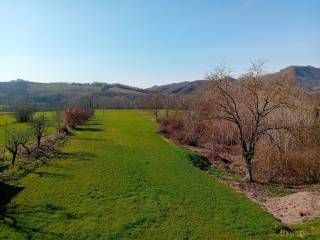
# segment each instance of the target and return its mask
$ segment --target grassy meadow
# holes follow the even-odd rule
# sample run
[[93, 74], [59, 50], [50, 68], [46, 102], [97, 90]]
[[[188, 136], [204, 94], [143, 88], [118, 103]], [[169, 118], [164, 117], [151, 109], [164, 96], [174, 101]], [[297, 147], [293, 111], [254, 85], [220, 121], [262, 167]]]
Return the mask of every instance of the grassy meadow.
[[[0, 190], [8, 195], [0, 203], [9, 202], [6, 206], [1, 206], [0, 239], [154, 239], [320, 239], [320, 221], [314, 221], [308, 224], [294, 226], [294, 233], [279, 234], [281, 226], [274, 218], [244, 196], [234, 191], [213, 177], [195, 167], [189, 159], [190, 153], [171, 143], [156, 133], [156, 126], [151, 115], [145, 112], [132, 110], [109, 110], [104, 112], [98, 111], [93, 119], [69, 136], [64, 146], [60, 149], [64, 154], [52, 160], [46, 165], [39, 168], [19, 181], [17, 186], [1, 183]], [[4, 122], [17, 126], [10, 115], [5, 114], [0, 116], [2, 129]], [[49, 118], [53, 113], [46, 113]], [[20, 124], [19, 127], [29, 127]]]

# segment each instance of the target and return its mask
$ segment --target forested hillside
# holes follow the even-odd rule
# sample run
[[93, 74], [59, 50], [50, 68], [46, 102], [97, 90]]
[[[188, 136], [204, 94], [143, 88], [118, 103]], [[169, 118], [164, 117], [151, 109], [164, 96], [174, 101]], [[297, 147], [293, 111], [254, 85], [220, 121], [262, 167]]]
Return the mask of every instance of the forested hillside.
[[[7, 82], [0, 82], [0, 104], [5, 111], [8, 107], [27, 100], [36, 108], [40, 109], [51, 110], [60, 108], [71, 102], [75, 101], [79, 98], [87, 96], [94, 97], [96, 108], [141, 108], [143, 105], [143, 100], [151, 94], [156, 93], [167, 95], [192, 94], [198, 92], [206, 86], [206, 80], [198, 80], [187, 82], [175, 83], [143, 89], [119, 84], [111, 84], [99, 82], [89, 83], [38, 83], [19, 79]], [[291, 66], [271, 75], [280, 76], [285, 75], [290, 77], [294, 82], [304, 87], [308, 91], [317, 93], [320, 89], [320, 68], [309, 66]]]

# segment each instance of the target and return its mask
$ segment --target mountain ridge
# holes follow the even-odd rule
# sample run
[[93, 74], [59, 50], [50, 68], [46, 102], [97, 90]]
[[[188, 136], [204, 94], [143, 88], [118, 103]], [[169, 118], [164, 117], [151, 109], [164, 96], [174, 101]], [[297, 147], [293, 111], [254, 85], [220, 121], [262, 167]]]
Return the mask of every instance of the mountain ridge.
[[[104, 107], [118, 108], [139, 107], [144, 98], [155, 92], [165, 95], [190, 94], [197, 92], [205, 86], [207, 80], [197, 80], [180, 82], [146, 88], [145, 89], [118, 83], [111, 84], [103, 82], [83, 83], [71, 83], [61, 82], [45, 83], [33, 82], [19, 79], [6, 82], [0, 82], [0, 106], [14, 103], [26, 98], [30, 100], [32, 104], [40, 108], [60, 108], [69, 102], [76, 98], [87, 95], [92, 95], [100, 101], [105, 103]], [[274, 75], [281, 75], [286, 74], [294, 81], [309, 91], [314, 92], [320, 92], [320, 68], [312, 66], [289, 66], [271, 74]]]

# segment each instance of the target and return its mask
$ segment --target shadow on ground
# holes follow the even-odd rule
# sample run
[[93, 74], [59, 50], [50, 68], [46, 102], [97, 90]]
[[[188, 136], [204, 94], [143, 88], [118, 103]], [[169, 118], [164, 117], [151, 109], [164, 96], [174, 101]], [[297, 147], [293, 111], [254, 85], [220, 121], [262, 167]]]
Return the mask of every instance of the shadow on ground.
[[93, 161], [96, 156], [95, 154], [86, 152], [64, 152], [56, 150], [56, 157], [60, 159], [65, 159], [72, 158], [73, 160], [84, 161]]
[[[64, 207], [52, 204], [47, 204], [42, 206], [30, 206], [12, 205], [8, 210], [7, 208], [5, 213], [1, 215], [1, 220], [0, 225], [3, 224], [17, 232], [23, 235], [27, 239], [34, 239], [35, 236], [37, 236], [37, 239], [66, 239], [64, 234], [44, 230], [40, 227], [34, 227], [23, 224], [23, 220], [20, 215], [26, 215], [29, 217], [33, 217], [38, 218], [36, 214], [46, 214], [50, 215], [55, 213], [59, 211], [61, 212], [65, 212], [65, 218], [74, 217], [74, 214], [66, 212]], [[16, 210], [21, 209], [23, 210]]]
[[100, 128], [90, 127], [77, 127], [75, 128], [74, 129], [74, 130], [79, 131], [84, 131], [95, 132], [99, 132], [104, 131], [104, 130]]
[[41, 171], [30, 171], [27, 173], [32, 173], [38, 175], [40, 177], [48, 177], [63, 178], [72, 178], [72, 175], [66, 174], [53, 173]]
[[10, 216], [8, 214], [7, 204], [10, 203], [11, 199], [24, 189], [23, 187], [19, 187], [10, 185], [2, 182], [0, 182], [0, 224], [5, 223], [5, 224], [9, 222], [10, 223], [12, 222], [14, 225], [16, 222], [16, 220]]
[[94, 138], [78, 137], [72, 137], [72, 139], [74, 139], [84, 141], [99, 141], [101, 142], [106, 141], [104, 139]]
[[0, 182], [0, 227], [7, 227], [12, 229], [16, 232], [20, 234], [26, 239], [34, 239], [35, 235], [39, 239], [69, 239], [65, 234], [48, 231], [45, 230], [41, 227], [37, 227], [29, 226], [25, 225], [23, 220], [24, 216], [38, 218], [39, 214], [41, 215], [46, 214], [51, 215], [57, 212], [62, 213], [62, 216], [66, 219], [73, 219], [77, 217], [74, 213], [66, 211], [64, 207], [58, 205], [52, 204], [48, 204], [36, 206], [23, 206], [19, 205], [9, 204], [14, 197], [21, 192], [25, 188], [7, 184], [7, 183]]
[[12, 198], [18, 194], [19, 192], [23, 190], [23, 187], [19, 187], [10, 185], [2, 182], [0, 182], [0, 214], [2, 217], [2, 214], [6, 212], [6, 205], [10, 202]]
[[93, 122], [90, 122], [85, 124], [87, 126], [101, 126], [105, 124]]
[[209, 169], [211, 165], [211, 163], [204, 157], [200, 156], [196, 154], [191, 153], [187, 156], [190, 161], [191, 161], [194, 166], [200, 169], [205, 171], [209, 170]]

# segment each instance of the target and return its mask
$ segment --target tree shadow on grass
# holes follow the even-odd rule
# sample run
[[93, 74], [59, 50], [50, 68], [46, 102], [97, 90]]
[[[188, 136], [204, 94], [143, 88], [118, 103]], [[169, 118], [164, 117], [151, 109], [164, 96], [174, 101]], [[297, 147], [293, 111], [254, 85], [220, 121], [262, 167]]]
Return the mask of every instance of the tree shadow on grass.
[[104, 124], [92, 122], [93, 123], [88, 122], [90, 123], [86, 123], [85, 126], [100, 126], [104, 125]]
[[8, 227], [13, 229], [19, 233], [23, 234], [28, 239], [34, 239], [35, 237], [38, 239], [65, 239], [64, 234], [60, 233], [56, 233], [44, 230], [40, 227], [27, 226], [27, 225], [23, 223], [25, 221], [20, 221], [22, 218], [23, 220], [25, 215], [29, 218], [39, 218], [37, 214], [42, 214], [40, 215], [46, 214], [51, 215], [58, 211], [65, 211], [65, 208], [54, 204], [46, 204], [42, 206], [31, 206], [13, 205], [7, 210], [2, 222], [4, 224]]
[[23, 187], [19, 187], [10, 185], [2, 182], [0, 182], [0, 219], [1, 219], [2, 214], [6, 212], [6, 205], [10, 202], [12, 198], [18, 194], [18, 193], [24, 189]]
[[48, 177], [63, 178], [70, 178], [68, 179], [72, 178], [72, 175], [59, 173], [53, 173], [41, 171], [29, 171], [29, 173], [32, 173], [38, 175], [40, 177]]
[[2, 182], [0, 182], [0, 224], [3, 223], [7, 223], [8, 218], [10, 221], [8, 222], [16, 223], [16, 220], [8, 215], [7, 204], [10, 203], [11, 199], [24, 189], [23, 187], [19, 187], [10, 185]]
[[57, 151], [57, 157], [60, 159], [66, 159], [71, 158], [72, 160], [85, 161], [93, 161], [96, 156], [95, 154], [86, 152], [67, 152]]
[[22, 234], [28, 239], [68, 239], [65, 234], [61, 233], [57, 233], [45, 230], [40, 227], [35, 227], [26, 225], [23, 220], [25, 216], [33, 218], [39, 218], [39, 214], [43, 215], [46, 214], [49, 216], [54, 213], [60, 211], [64, 212], [65, 218], [71, 220], [76, 217], [76, 214], [68, 212], [67, 213], [64, 207], [57, 205], [48, 203], [44, 205], [34, 206], [27, 206], [23, 205], [13, 204], [8, 205], [15, 196], [21, 192], [25, 188], [15, 186], [0, 182], [0, 225], [2, 225], [15, 230], [18, 233]]
[[202, 170], [207, 171], [208, 171], [211, 165], [211, 164], [206, 158], [199, 155], [193, 153], [189, 153], [188, 156], [187, 155], [189, 161], [191, 161], [194, 166], [197, 167]]
[[105, 140], [104, 139], [96, 138], [81, 137], [72, 137], [72, 139], [86, 141], [97, 141], [104, 142]]
[[79, 131], [84, 131], [95, 132], [99, 132], [104, 131], [104, 129], [92, 127], [85, 127], [86, 125], [83, 127], [75, 127], [74, 130]]
[[[66, 211], [65, 207], [50, 203], [42, 205], [23, 205], [11, 203], [12, 199], [20, 193], [24, 188], [12, 185], [2, 182], [0, 182], [0, 226], [4, 226], [11, 229], [22, 235], [26, 239], [71, 239], [66, 234], [62, 233], [58, 233], [45, 230], [41, 227], [31, 226], [25, 223], [25, 218], [33, 218], [36, 220], [42, 221], [39, 217], [40, 215], [43, 220], [49, 219], [49, 216], [57, 212], [63, 213], [64, 218], [68, 220], [74, 219], [78, 216], [74, 213]], [[42, 218], [47, 215], [48, 217]]]

